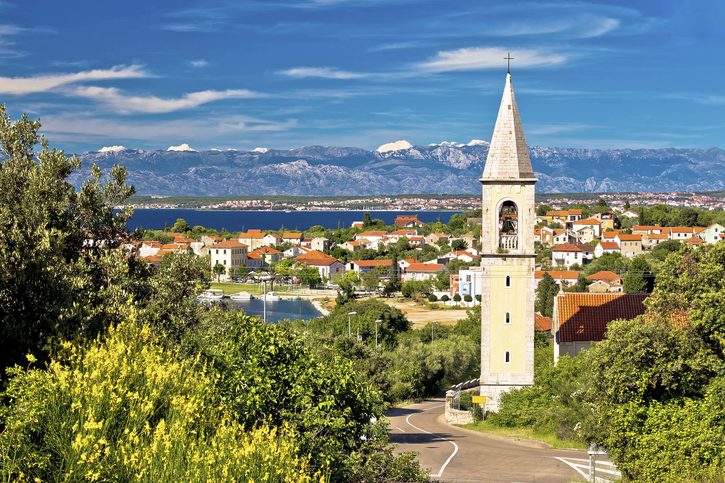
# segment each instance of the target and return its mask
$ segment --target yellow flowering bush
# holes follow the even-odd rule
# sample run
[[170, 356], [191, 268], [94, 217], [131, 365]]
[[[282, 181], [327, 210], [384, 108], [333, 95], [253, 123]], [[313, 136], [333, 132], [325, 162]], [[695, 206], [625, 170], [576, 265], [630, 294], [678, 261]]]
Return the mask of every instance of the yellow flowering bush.
[[320, 473], [309, 475], [308, 457], [301, 456], [285, 427], [273, 428], [262, 426], [247, 432], [234, 418], [216, 391], [217, 374], [197, 359], [186, 359], [163, 346], [149, 328], [132, 320], [111, 329], [106, 337], [84, 350], [66, 343], [61, 357], [50, 362], [47, 370], [13, 368], [4, 396], [9, 403], [1, 416], [4, 429], [0, 437], [0, 464], [3, 480], [132, 481], [308, 481], [324, 479]]

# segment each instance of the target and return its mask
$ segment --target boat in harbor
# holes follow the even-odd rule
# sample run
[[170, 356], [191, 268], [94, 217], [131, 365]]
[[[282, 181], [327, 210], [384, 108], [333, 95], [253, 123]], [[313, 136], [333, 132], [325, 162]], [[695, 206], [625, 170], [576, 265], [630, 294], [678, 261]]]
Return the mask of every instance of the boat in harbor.
[[243, 301], [247, 301], [252, 299], [252, 295], [249, 292], [243, 291], [236, 293], [229, 296], [230, 300]]
[[197, 300], [201, 302], [206, 302], [221, 301], [224, 297], [224, 291], [219, 289], [209, 289], [204, 292], [197, 297]]

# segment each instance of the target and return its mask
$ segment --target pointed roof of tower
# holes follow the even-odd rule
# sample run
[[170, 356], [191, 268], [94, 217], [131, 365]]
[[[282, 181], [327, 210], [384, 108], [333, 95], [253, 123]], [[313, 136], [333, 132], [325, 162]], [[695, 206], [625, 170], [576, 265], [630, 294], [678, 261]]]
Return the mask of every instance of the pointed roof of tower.
[[524, 135], [511, 81], [511, 74], [507, 73], [505, 86], [483, 174], [481, 181], [492, 180], [523, 180], [536, 181]]

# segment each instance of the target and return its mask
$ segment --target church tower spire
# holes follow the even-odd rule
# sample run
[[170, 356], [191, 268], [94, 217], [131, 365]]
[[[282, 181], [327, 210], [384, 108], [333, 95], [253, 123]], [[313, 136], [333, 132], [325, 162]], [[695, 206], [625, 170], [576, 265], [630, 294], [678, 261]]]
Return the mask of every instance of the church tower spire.
[[482, 272], [481, 325], [482, 344], [480, 385], [482, 395], [487, 397], [486, 409], [497, 411], [501, 394], [512, 389], [533, 384], [534, 370], [534, 271], [535, 263], [534, 240], [535, 208], [534, 203], [536, 177], [532, 168], [511, 80], [511, 74], [507, 73], [503, 94], [483, 174], [480, 180], [483, 186], [482, 200], [481, 267]]

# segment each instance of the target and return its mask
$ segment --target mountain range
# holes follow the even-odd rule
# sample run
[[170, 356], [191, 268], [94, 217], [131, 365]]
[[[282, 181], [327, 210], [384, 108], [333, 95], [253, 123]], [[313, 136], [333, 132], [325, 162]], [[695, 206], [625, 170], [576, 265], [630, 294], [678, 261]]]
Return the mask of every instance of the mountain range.
[[[286, 150], [259, 148], [252, 150], [219, 150], [197, 151], [184, 144], [164, 150], [127, 149], [122, 146], [113, 146], [80, 154], [82, 168], [71, 176], [77, 186], [88, 176], [91, 165], [95, 163], [105, 171], [116, 163], [128, 168], [130, 183], [134, 185], [138, 194], [157, 195], [207, 195], [211, 196], [260, 195], [362, 195], [385, 194], [474, 194], [480, 191], [479, 180], [489, 148], [487, 141], [474, 140], [466, 144], [447, 142], [425, 146], [414, 146], [404, 140], [382, 145], [375, 151], [351, 147], [309, 146]], [[676, 148], [648, 149], [594, 149], [539, 147], [530, 147], [532, 163], [538, 179], [537, 192], [700, 191], [725, 189], [725, 151], [719, 148], [702, 149]]]

